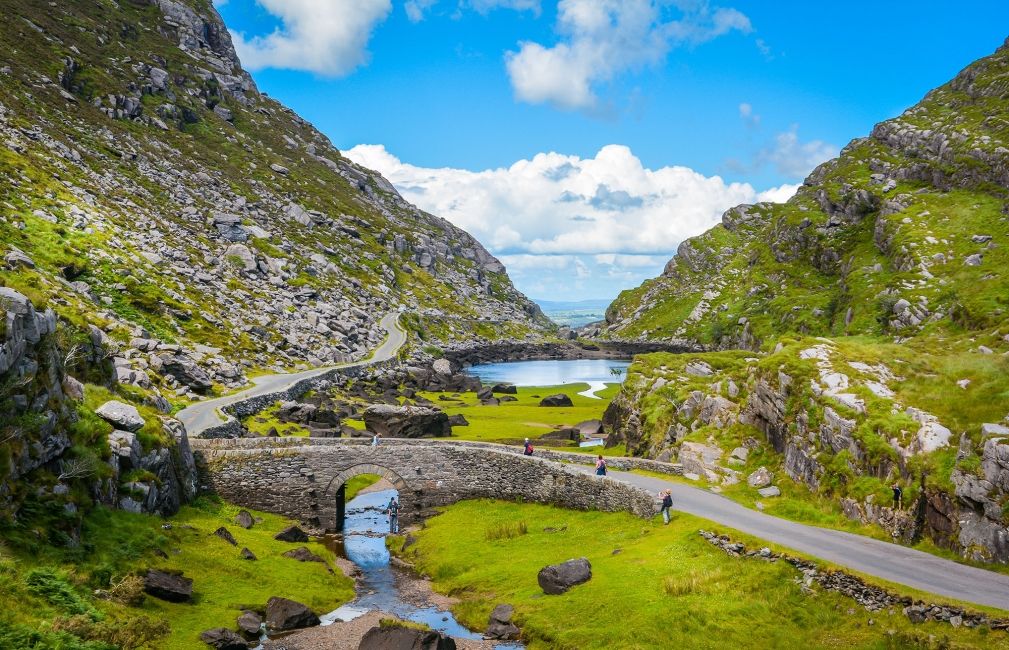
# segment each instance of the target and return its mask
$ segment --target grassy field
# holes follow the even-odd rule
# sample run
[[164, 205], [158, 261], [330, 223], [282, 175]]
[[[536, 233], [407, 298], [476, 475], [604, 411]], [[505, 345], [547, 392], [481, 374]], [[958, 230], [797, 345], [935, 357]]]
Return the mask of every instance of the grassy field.
[[[232, 627], [244, 608], [262, 610], [270, 596], [281, 596], [303, 602], [320, 614], [331, 610], [354, 597], [353, 582], [337, 569], [332, 573], [321, 563], [300, 563], [281, 554], [302, 545], [275, 541], [272, 536], [291, 523], [280, 516], [254, 512], [258, 523], [247, 531], [232, 522], [239, 509], [203, 498], [169, 519], [98, 509], [88, 517], [79, 546], [61, 549], [48, 545], [21, 547], [25, 540], [16, 536], [5, 553], [0, 554], [0, 648], [109, 648], [110, 642], [120, 646], [178, 650], [202, 647], [198, 633], [213, 627]], [[105, 589], [132, 575], [142, 574], [149, 567], [178, 570], [194, 580], [194, 603], [186, 604], [167, 603], [148, 596], [138, 607], [91, 597], [94, 589]], [[237, 548], [212, 534], [219, 526], [226, 526], [239, 542]], [[321, 544], [313, 542], [305, 545], [332, 565], [333, 555]], [[257, 561], [240, 560], [239, 551], [246, 546], [258, 557]], [[40, 571], [48, 577], [44, 591], [31, 584]], [[90, 645], [82, 645], [78, 638], [88, 638]]]
[[[572, 426], [586, 420], [601, 418], [612, 397], [617, 393], [620, 384], [611, 384], [597, 393], [601, 399], [589, 398], [576, 394], [588, 388], [588, 384], [568, 384], [563, 386], [541, 387], [518, 387], [515, 402], [503, 402], [497, 406], [483, 406], [473, 393], [463, 393], [459, 398], [453, 398], [448, 394], [425, 392], [419, 394], [432, 401], [450, 415], [459, 414], [464, 415], [471, 426], [453, 428], [453, 436], [463, 439], [512, 444], [521, 443], [525, 437], [536, 439], [562, 425]], [[567, 394], [572, 400], [573, 407], [539, 407], [541, 398], [557, 393]], [[453, 401], [440, 400], [441, 395]]]
[[[725, 647], [898, 648], [1009, 648], [1009, 634], [984, 630], [958, 630], [935, 623], [912, 625], [900, 611], [868, 613], [850, 599], [817, 589], [815, 596], [805, 596], [794, 578], [799, 574], [790, 565], [729, 557], [699, 537], [698, 529], [720, 530], [714, 523], [680, 513], [668, 527], [624, 514], [570, 511], [547, 506], [489, 501], [470, 501], [451, 506], [416, 533], [417, 541], [404, 555], [433, 580], [436, 590], [462, 598], [454, 613], [472, 629], [483, 629], [495, 604], [512, 603], [528, 648], [721, 648]], [[593, 580], [560, 596], [545, 596], [536, 584], [537, 571], [545, 565], [580, 556], [588, 557], [593, 567]], [[745, 542], [747, 537], [724, 531]]]

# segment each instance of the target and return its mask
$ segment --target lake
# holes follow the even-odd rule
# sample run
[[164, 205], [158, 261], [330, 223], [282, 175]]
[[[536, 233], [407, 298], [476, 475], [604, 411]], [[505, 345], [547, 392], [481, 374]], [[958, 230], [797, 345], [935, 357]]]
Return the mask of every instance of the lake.
[[[518, 386], [553, 386], [578, 383], [588, 384], [591, 388], [578, 394], [596, 398], [595, 392], [610, 383], [622, 383], [626, 369], [630, 364], [630, 360], [596, 359], [581, 359], [579, 360], [553, 360], [519, 361], [475, 365], [467, 369], [468, 373], [479, 378], [484, 384], [509, 383]], [[620, 375], [613, 375], [613, 368], [621, 371]]]

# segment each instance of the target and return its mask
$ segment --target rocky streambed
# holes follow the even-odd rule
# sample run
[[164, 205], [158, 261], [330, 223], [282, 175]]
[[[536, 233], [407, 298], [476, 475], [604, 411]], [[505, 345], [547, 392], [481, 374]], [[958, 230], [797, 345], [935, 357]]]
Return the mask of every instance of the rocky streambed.
[[[466, 628], [457, 621], [449, 609], [458, 601], [433, 591], [429, 583], [391, 557], [386, 547], [385, 538], [389, 531], [389, 523], [385, 508], [396, 492], [384, 479], [371, 488], [367, 488], [347, 504], [346, 519], [343, 537], [334, 536], [328, 540], [338, 557], [340, 566], [356, 580], [357, 599], [321, 617], [321, 625], [264, 642], [262, 650], [321, 650], [369, 648], [380, 640], [371, 632], [385, 621], [394, 620], [426, 626], [447, 640], [451, 639], [457, 648], [472, 649], [522, 650], [523, 646], [515, 642], [499, 642], [485, 639], [483, 634]], [[399, 633], [423, 636], [422, 632], [412, 630]]]

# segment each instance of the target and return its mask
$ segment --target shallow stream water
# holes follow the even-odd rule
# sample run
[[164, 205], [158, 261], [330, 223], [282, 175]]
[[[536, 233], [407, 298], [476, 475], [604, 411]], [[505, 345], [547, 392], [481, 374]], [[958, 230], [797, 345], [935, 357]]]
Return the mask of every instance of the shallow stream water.
[[[343, 543], [334, 549], [360, 568], [362, 575], [358, 588], [358, 597], [353, 601], [321, 617], [323, 625], [329, 625], [337, 621], [348, 621], [374, 610], [391, 613], [401, 619], [425, 624], [438, 631], [461, 639], [483, 639], [482, 634], [474, 632], [461, 625], [450, 612], [429, 604], [419, 604], [403, 598], [399, 588], [400, 581], [408, 578], [402, 570], [390, 565], [390, 555], [385, 544], [385, 537], [389, 530], [389, 522], [384, 510], [390, 499], [398, 493], [392, 489], [360, 494], [347, 504]], [[521, 650], [523, 645], [505, 642], [494, 646], [500, 650]]]
[[[630, 361], [626, 360], [600, 359], [581, 359], [579, 360], [551, 360], [517, 361], [475, 365], [467, 369], [468, 373], [481, 379], [485, 384], [510, 383], [519, 386], [557, 386], [567, 384], [588, 383], [591, 388], [578, 394], [597, 399], [595, 392], [604, 388], [608, 383], [621, 383]], [[613, 370], [620, 370], [619, 374], [615, 374]]]

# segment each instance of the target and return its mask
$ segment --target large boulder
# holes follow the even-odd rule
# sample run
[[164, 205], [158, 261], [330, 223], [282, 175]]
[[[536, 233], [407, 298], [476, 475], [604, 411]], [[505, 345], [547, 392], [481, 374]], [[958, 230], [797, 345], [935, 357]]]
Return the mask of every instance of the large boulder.
[[146, 423], [134, 406], [115, 400], [110, 400], [94, 411], [97, 415], [118, 429], [128, 432], [135, 432], [142, 428]]
[[598, 419], [591, 419], [579, 423], [574, 427], [584, 436], [589, 436], [602, 434], [604, 431], [603, 423]]
[[542, 399], [539, 406], [544, 407], [572, 407], [573, 403], [570, 397], [565, 394], [562, 393], [548, 396]]
[[323, 558], [315, 554], [306, 547], [302, 546], [295, 549], [293, 549], [282, 554], [285, 557], [297, 560], [303, 562], [316, 562], [323, 563], [325, 562]]
[[514, 610], [511, 605], [501, 604], [495, 607], [490, 616], [488, 626], [485, 633], [486, 638], [498, 640], [513, 640], [518, 638], [520, 634], [520, 629], [512, 623], [512, 618]]
[[241, 634], [246, 638], [250, 640], [258, 639], [260, 634], [263, 621], [261, 616], [255, 612], [246, 610], [237, 620], [237, 625]]
[[749, 476], [747, 480], [748, 485], [755, 488], [763, 488], [769, 486], [773, 479], [773, 475], [767, 468], [762, 466], [752, 473]]
[[388, 626], [384, 627], [377, 626], [370, 629], [364, 636], [358, 646], [358, 650], [455, 650], [457, 646], [453, 638], [445, 636], [433, 630], [423, 630], [405, 627]]
[[415, 406], [400, 406], [379, 404], [368, 407], [364, 413], [364, 420], [367, 430], [389, 437], [403, 438], [444, 437], [451, 435], [451, 425], [447, 414], [439, 409]]
[[212, 381], [206, 372], [190, 357], [180, 352], [179, 353], [151, 356], [152, 367], [162, 375], [172, 377], [180, 384], [186, 386], [199, 393], [207, 392], [213, 385]]
[[299, 629], [319, 625], [320, 621], [317, 615], [304, 604], [281, 597], [270, 597], [266, 607], [266, 627], [272, 632]]
[[255, 522], [252, 516], [248, 511], [243, 509], [239, 511], [234, 520], [236, 524], [245, 529], [249, 529], [253, 527]]
[[200, 638], [203, 642], [217, 650], [248, 650], [249, 645], [243, 638], [233, 631], [226, 628], [220, 627], [207, 630], [200, 634]]
[[144, 580], [144, 592], [156, 598], [171, 602], [191, 602], [193, 591], [193, 580], [180, 574], [175, 574], [153, 569], [149, 569]]
[[499, 383], [492, 387], [492, 393], [509, 394], [513, 395], [517, 394], [517, 387], [511, 384], [504, 383]]
[[544, 593], [551, 595], [558, 595], [564, 593], [574, 586], [587, 582], [592, 577], [591, 566], [586, 557], [567, 561], [560, 564], [546, 566], [538, 572], [537, 580]]

